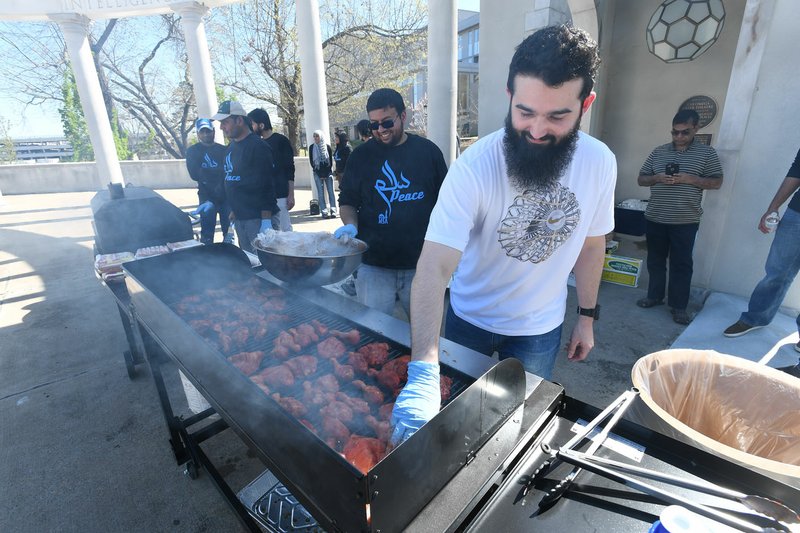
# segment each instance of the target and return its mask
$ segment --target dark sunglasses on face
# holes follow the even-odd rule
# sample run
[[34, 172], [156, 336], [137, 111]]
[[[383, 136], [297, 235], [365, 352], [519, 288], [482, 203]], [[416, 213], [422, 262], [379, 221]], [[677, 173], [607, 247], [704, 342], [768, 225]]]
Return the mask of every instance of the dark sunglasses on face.
[[687, 136], [691, 133], [691, 129], [678, 130], [672, 129], [670, 133], [674, 136]]
[[370, 122], [369, 126], [371, 130], [375, 131], [382, 127], [385, 129], [389, 129], [394, 127], [395, 123], [395, 119], [388, 119], [381, 122]]

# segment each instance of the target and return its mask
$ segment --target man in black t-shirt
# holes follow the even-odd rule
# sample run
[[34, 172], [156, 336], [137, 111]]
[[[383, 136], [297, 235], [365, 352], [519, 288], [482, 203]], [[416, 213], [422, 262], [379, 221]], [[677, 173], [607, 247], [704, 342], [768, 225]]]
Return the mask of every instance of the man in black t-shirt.
[[430, 140], [404, 132], [406, 112], [402, 97], [395, 89], [377, 89], [369, 98], [366, 106], [373, 138], [354, 149], [348, 161], [339, 198], [341, 219], [345, 225], [335, 231], [335, 237], [356, 236], [370, 246], [358, 271], [356, 286], [359, 302], [391, 315], [398, 298], [408, 316], [410, 309], [410, 287], [421, 250], [430, 215], [438, 197], [439, 190], [447, 172], [447, 167], [441, 150]]
[[214, 130], [211, 120], [206, 118], [196, 120], [196, 130], [199, 142], [189, 147], [186, 152], [186, 166], [192, 180], [198, 182], [198, 191], [199, 205], [193, 214], [199, 214], [201, 218], [201, 242], [212, 245], [217, 217], [218, 215], [221, 229], [225, 242], [230, 242], [228, 234], [230, 209], [226, 201], [224, 182], [225, 174], [223, 166], [227, 148], [219, 143], [214, 142]]
[[226, 195], [232, 211], [232, 217], [239, 244], [242, 249], [251, 253], [256, 253], [251, 243], [257, 234], [271, 227], [271, 216], [277, 209], [274, 185], [275, 181], [275, 172], [271, 150], [258, 136], [252, 133], [246, 119], [246, 114], [241, 104], [235, 101], [226, 101], [221, 104], [217, 113], [212, 119], [220, 121], [221, 129], [230, 142], [224, 162]]
[[283, 135], [273, 131], [271, 121], [268, 112], [260, 107], [248, 113], [251, 122], [253, 132], [261, 137], [264, 142], [271, 148], [276, 168], [275, 194], [280, 212], [273, 213], [272, 224], [273, 229], [283, 231], [292, 231], [292, 227], [289, 212], [295, 205], [294, 181], [295, 177], [294, 150], [288, 138]]
[[[765, 267], [766, 275], [756, 286], [750, 298], [747, 312], [742, 313], [738, 321], [727, 328], [724, 332], [725, 337], [738, 337], [767, 325], [772, 321], [793, 281], [800, 270], [800, 192], [800, 153], [799, 149], [793, 164], [778, 189], [768, 207], [760, 219], [758, 229], [763, 233], [768, 234], [773, 230], [767, 224], [767, 219], [776, 214], [781, 206], [792, 196], [788, 206], [776, 229], [774, 238], [768, 254]], [[800, 362], [799, 364], [781, 369], [800, 378]], [[800, 331], [800, 314], [796, 319], [798, 331]], [[800, 341], [795, 346], [795, 350], [800, 352]]]

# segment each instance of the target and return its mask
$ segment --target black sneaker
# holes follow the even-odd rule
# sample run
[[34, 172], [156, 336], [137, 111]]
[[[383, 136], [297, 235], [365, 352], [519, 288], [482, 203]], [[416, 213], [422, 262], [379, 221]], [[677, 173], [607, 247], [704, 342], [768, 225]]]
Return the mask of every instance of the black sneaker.
[[727, 337], [738, 337], [746, 334], [750, 332], [763, 327], [764, 326], [756, 326], [750, 325], [745, 323], [740, 320], [735, 323], [724, 330], [723, 335]]
[[782, 367], [776, 368], [779, 370], [789, 374], [795, 377], [800, 378], [800, 363], [797, 364], [792, 366]]

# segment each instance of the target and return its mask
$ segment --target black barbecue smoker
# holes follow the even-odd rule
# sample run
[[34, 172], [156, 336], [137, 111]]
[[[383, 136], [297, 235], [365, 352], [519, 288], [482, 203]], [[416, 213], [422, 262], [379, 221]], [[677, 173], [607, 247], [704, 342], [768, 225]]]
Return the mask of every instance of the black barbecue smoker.
[[141, 248], [192, 239], [193, 233], [191, 220], [187, 214], [151, 189], [139, 186], [127, 186], [111, 183], [106, 190], [99, 191], [92, 199], [90, 203], [92, 211], [96, 253], [107, 254], [129, 251], [133, 252]]

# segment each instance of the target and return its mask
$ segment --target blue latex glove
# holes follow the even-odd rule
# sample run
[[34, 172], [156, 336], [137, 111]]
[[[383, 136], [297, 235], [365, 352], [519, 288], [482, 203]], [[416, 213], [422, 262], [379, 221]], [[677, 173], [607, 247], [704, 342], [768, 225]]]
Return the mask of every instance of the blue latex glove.
[[439, 364], [422, 361], [411, 361], [408, 366], [408, 379], [407, 383], [396, 399], [391, 418], [391, 423], [394, 428], [391, 438], [391, 445], [396, 446], [412, 435], [439, 412], [441, 402], [440, 379], [439, 373], [440, 369]]
[[342, 226], [335, 230], [334, 235], [335, 238], [340, 239], [346, 236], [349, 238], [355, 238], [357, 234], [357, 228], [352, 224], [347, 224]]
[[268, 229], [272, 229], [272, 226], [271, 219], [262, 219], [260, 228], [259, 232], [261, 233], [265, 233]]
[[198, 206], [198, 208], [191, 214], [202, 214], [210, 211], [214, 208], [214, 204], [210, 201], [206, 201]]
[[224, 235], [223, 239], [223, 243], [233, 244], [234, 232], [232, 225], [228, 232]]

